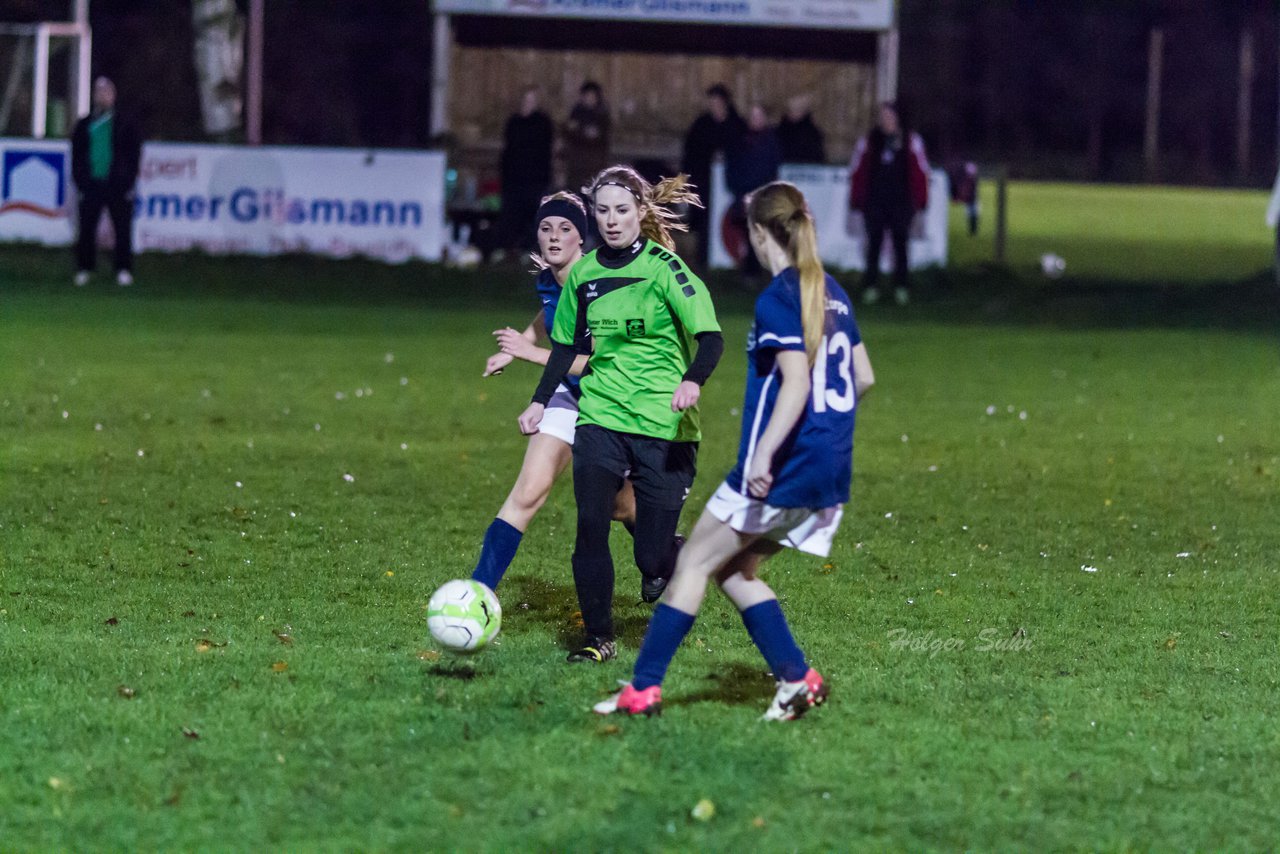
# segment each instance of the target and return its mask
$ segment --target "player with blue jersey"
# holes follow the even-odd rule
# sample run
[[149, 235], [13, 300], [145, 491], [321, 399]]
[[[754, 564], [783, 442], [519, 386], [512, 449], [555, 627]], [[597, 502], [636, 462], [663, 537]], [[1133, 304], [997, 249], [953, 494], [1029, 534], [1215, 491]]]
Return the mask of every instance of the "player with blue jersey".
[[828, 688], [794, 641], [773, 590], [756, 575], [762, 561], [785, 546], [826, 557], [850, 494], [853, 433], [856, 405], [875, 380], [846, 292], [823, 271], [817, 252], [816, 230], [803, 195], [792, 184], [773, 182], [750, 194], [747, 205], [750, 239], [759, 261], [775, 277], [758, 299], [748, 345], [748, 375], [738, 462], [706, 507], [678, 559], [675, 572], [653, 615], [631, 679], [618, 694], [594, 706], [597, 713], [653, 714], [661, 710], [661, 685], [675, 652], [692, 627], [712, 578], [739, 610], [745, 627], [779, 683], [765, 720], [792, 720], [825, 700]]
[[[517, 480], [484, 537], [480, 557], [471, 577], [495, 591], [512, 562], [529, 523], [544, 504], [555, 481], [571, 461], [578, 410], [577, 378], [588, 359], [582, 355], [555, 390], [538, 433], [531, 436]], [[523, 332], [509, 327], [494, 332], [501, 351], [488, 358], [484, 377], [498, 375], [516, 359], [545, 366], [551, 351], [537, 345], [540, 338], [550, 337], [564, 282], [582, 257], [583, 239], [587, 232], [585, 207], [577, 196], [564, 191], [544, 198], [536, 216], [536, 233], [539, 251], [534, 260], [541, 268], [535, 284], [542, 309]], [[635, 515], [634, 495], [629, 481], [618, 491], [613, 516], [632, 529]]]

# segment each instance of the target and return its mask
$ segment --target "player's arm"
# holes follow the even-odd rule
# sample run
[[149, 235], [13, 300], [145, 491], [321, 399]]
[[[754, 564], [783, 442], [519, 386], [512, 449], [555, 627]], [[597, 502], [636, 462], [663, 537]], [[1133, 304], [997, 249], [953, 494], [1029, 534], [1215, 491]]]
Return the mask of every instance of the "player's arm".
[[[510, 327], [494, 331], [494, 336], [498, 340], [500, 352], [491, 358], [490, 362], [501, 357], [506, 356], [545, 366], [551, 354], [551, 349], [537, 346], [539, 341], [546, 338], [543, 334], [545, 310], [541, 310], [522, 333]], [[575, 359], [569, 373], [576, 376], [581, 374], [585, 368], [588, 356], [582, 355]], [[510, 363], [511, 358], [507, 358], [501, 367]], [[488, 370], [485, 375], [491, 375]]]
[[671, 405], [672, 411], [682, 411], [696, 405], [700, 397], [701, 388], [710, 377], [723, 354], [724, 342], [708, 290], [703, 282], [676, 259], [668, 263], [666, 270], [666, 299], [669, 307], [682, 324], [693, 333], [697, 346], [695, 354], [673, 395]]
[[576, 361], [586, 353], [589, 342], [589, 332], [584, 311], [580, 311], [576, 293], [577, 283], [573, 273], [565, 284], [556, 314], [555, 326], [551, 333], [551, 347], [542, 376], [529, 405], [519, 417], [518, 421], [521, 432], [527, 435], [536, 433], [547, 403], [565, 376], [574, 366]]
[[854, 372], [854, 382], [856, 399], [860, 401], [865, 394], [875, 383], [874, 372], [864, 343], [860, 342], [852, 349], [852, 356]]
[[776, 354], [776, 365], [782, 377], [781, 384], [768, 425], [758, 442], [750, 467], [746, 474], [748, 490], [753, 497], [763, 500], [768, 494], [773, 482], [772, 468], [773, 456], [804, 414], [811, 388], [810, 370], [806, 353], [802, 350], [778, 350]]

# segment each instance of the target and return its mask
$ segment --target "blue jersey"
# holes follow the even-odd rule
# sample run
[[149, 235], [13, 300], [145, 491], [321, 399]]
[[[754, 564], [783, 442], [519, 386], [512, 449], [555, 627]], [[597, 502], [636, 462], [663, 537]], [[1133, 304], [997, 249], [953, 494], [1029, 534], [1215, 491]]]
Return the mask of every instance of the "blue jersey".
[[[556, 280], [553, 272], [549, 269], [542, 269], [535, 280], [535, 286], [544, 314], [544, 333], [549, 339], [554, 326], [555, 315], [562, 292], [562, 288]], [[563, 381], [570, 387], [576, 387], [579, 381], [579, 377], [568, 373]]]
[[[852, 349], [861, 342], [850, 299], [839, 285], [828, 275], [824, 338], [812, 371], [810, 395], [803, 416], [775, 454], [772, 467], [773, 484], [764, 501], [774, 507], [822, 509], [849, 501], [856, 400]], [[790, 267], [775, 277], [756, 302], [754, 323], [748, 339], [748, 369], [738, 463], [725, 480], [732, 489], [748, 496], [744, 475], [752, 461], [756, 446], [771, 418], [783, 377], [775, 362], [778, 350], [805, 350], [798, 271]]]

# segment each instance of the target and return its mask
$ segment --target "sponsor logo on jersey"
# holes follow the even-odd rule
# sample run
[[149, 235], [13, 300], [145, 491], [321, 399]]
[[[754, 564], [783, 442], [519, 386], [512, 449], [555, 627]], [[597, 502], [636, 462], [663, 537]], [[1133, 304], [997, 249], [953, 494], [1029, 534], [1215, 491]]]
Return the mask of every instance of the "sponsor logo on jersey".
[[638, 319], [626, 319], [626, 333], [628, 337], [643, 337], [645, 334], [645, 320], [636, 318]]
[[850, 312], [848, 305], [838, 300], [828, 298], [826, 301], [826, 310], [829, 311], [836, 312], [837, 314], [848, 315]]

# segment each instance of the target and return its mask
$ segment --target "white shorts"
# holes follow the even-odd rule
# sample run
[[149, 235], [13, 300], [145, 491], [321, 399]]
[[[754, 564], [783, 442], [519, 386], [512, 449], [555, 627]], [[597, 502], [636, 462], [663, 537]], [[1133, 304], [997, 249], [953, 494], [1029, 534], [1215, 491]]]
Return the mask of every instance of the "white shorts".
[[568, 387], [561, 383], [545, 408], [543, 417], [538, 428], [539, 433], [554, 437], [572, 446], [574, 442], [576, 423], [579, 414], [577, 401]]
[[843, 504], [821, 509], [776, 507], [738, 492], [723, 482], [705, 506], [706, 511], [739, 533], [758, 535], [787, 547], [822, 557], [828, 556], [843, 513]]

